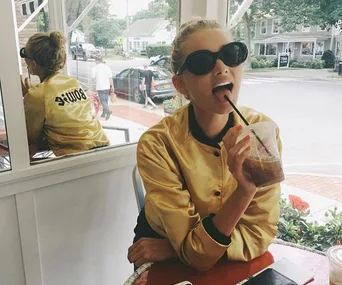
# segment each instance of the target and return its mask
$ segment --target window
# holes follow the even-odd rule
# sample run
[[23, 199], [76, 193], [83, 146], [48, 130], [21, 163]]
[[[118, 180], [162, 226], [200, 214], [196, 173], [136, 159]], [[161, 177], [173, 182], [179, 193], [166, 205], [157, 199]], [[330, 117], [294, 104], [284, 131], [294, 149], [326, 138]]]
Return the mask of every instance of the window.
[[10, 159], [9, 150], [8, 146], [9, 146], [7, 138], [7, 134], [6, 127], [5, 118], [2, 100], [1, 85], [0, 83], [0, 172], [2, 171], [9, 170], [11, 166], [10, 163]]
[[341, 49], [340, 51], [341, 47], [341, 42], [337, 41], [336, 44], [336, 49], [335, 53], [336, 57], [339, 57], [340, 55]]
[[267, 55], [277, 55], [277, 44], [273, 43], [268, 43], [270, 44], [260, 44], [259, 54], [260, 56]]
[[304, 55], [313, 55], [314, 45], [314, 43], [312, 42], [302, 42], [301, 47], [301, 54]]
[[317, 31], [319, 32], [324, 31], [326, 31], [326, 27], [321, 27], [319, 24], [317, 27]]
[[324, 51], [324, 42], [317, 42], [316, 45], [315, 50], [315, 54], [317, 55], [321, 55], [319, 56], [323, 55]]
[[277, 19], [273, 20], [272, 31], [273, 34], [278, 34], [279, 32], [279, 21], [280, 20]]
[[310, 25], [304, 24], [302, 27], [302, 32], [308, 33], [309, 31], [310, 33], [310, 27], [311, 29]]
[[267, 33], [267, 21], [265, 20], [266, 21], [261, 21], [260, 26], [260, 34], [264, 35], [265, 34]]

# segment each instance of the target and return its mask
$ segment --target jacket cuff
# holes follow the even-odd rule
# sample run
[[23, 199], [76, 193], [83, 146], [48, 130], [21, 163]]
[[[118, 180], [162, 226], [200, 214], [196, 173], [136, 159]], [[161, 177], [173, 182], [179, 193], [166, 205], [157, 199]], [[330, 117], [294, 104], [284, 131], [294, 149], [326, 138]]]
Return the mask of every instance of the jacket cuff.
[[202, 221], [203, 226], [205, 230], [210, 236], [210, 237], [218, 243], [226, 246], [230, 245], [231, 241], [231, 235], [227, 236], [222, 233], [217, 229], [212, 220], [212, 218], [216, 215], [214, 214], [210, 214], [209, 216], [204, 218]]

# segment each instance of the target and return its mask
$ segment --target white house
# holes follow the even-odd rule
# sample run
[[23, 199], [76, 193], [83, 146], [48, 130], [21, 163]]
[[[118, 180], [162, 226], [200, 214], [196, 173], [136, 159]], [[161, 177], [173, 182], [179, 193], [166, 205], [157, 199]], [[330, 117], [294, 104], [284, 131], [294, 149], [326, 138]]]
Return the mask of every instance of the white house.
[[81, 31], [77, 29], [76, 29], [70, 33], [72, 33], [71, 39], [71, 43], [76, 43], [78, 41], [80, 43], [86, 42], [85, 41], [85, 34]]
[[170, 26], [168, 21], [162, 18], [152, 18], [148, 19], [143, 19], [135, 21], [127, 30], [125, 30], [123, 34], [124, 38], [123, 43], [123, 48], [125, 52], [128, 49], [130, 51], [135, 51], [139, 52], [146, 49], [147, 45], [158, 44], [170, 44], [174, 38], [176, 33], [176, 29]]

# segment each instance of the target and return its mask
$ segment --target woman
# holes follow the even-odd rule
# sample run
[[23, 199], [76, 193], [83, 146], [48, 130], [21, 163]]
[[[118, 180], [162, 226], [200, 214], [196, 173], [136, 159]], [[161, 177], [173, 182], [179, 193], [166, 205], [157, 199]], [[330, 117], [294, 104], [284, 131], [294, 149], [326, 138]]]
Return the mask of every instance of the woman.
[[[160, 261], [176, 257], [185, 263], [199, 270], [208, 270], [222, 257], [232, 260], [248, 261], [264, 254], [276, 235], [279, 216], [279, 208], [280, 188], [279, 184], [257, 189], [249, 177], [243, 170], [242, 165], [249, 151], [249, 136], [236, 144], [237, 138], [242, 128], [242, 123], [224, 97], [228, 96], [235, 105], [238, 99], [242, 75], [242, 64], [248, 55], [245, 44], [233, 42], [215, 21], [203, 20], [193, 20], [182, 25], [174, 41], [171, 63], [174, 74], [173, 81], [174, 87], [189, 100], [190, 104], [181, 108], [172, 116], [167, 117], [146, 132], [139, 141], [137, 153], [138, 165], [146, 190], [145, 209], [140, 213], [135, 231], [135, 243], [129, 248], [128, 259], [137, 266], [150, 261]], [[269, 120], [266, 116], [251, 109], [241, 107], [240, 110], [250, 123]], [[279, 150], [281, 144], [277, 133]]]
[[20, 56], [25, 59], [28, 69], [29, 74], [36, 75], [40, 78], [40, 84], [30, 88], [27, 78], [22, 84], [28, 139], [30, 150], [30, 155], [33, 156], [41, 147], [42, 139], [46, 137], [48, 146], [56, 156], [60, 156], [109, 145], [109, 141], [102, 128], [98, 120], [92, 115], [91, 108], [91, 103], [84, 91], [80, 86], [77, 80], [58, 72], [64, 67], [66, 60], [65, 39], [61, 33], [57, 32], [48, 33], [38, 33], [30, 37], [25, 47], [20, 50]]

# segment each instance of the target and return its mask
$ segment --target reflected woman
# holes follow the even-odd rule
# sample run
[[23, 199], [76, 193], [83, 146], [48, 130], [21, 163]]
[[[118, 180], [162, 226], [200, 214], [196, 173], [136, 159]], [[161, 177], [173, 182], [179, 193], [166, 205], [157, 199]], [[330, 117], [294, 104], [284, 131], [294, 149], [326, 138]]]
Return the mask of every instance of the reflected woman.
[[75, 153], [109, 145], [109, 140], [104, 132], [100, 123], [93, 115], [91, 109], [91, 103], [83, 89], [80, 86], [77, 80], [59, 72], [64, 67], [66, 60], [65, 37], [58, 31], [49, 33], [38, 33], [30, 37], [25, 47], [20, 50], [20, 56], [25, 59], [30, 74], [39, 76], [40, 84], [30, 87], [26, 78], [22, 83], [28, 140], [30, 148], [30, 155], [33, 156], [40, 148], [45, 148], [42, 144], [45, 138], [49, 149], [57, 156]]

